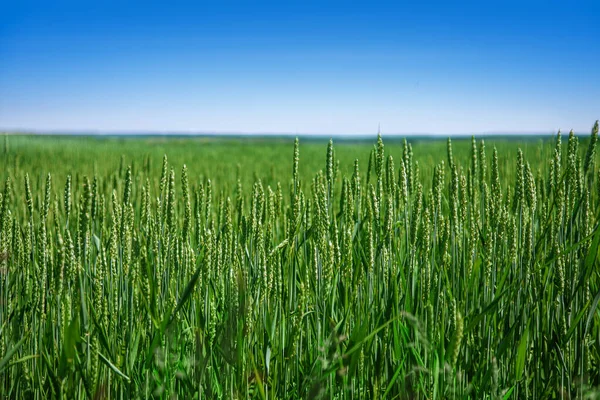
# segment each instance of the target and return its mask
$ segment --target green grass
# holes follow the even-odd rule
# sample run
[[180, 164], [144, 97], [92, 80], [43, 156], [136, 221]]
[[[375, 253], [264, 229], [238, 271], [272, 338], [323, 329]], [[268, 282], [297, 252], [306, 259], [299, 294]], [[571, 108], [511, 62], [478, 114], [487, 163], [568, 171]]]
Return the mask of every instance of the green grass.
[[6, 183], [0, 208], [0, 398], [137, 398], [312, 399], [419, 398], [423, 399], [590, 398], [600, 395], [600, 256], [600, 189], [596, 134], [563, 138], [558, 156], [555, 137], [517, 141], [497, 137], [482, 142], [469, 139], [433, 140], [335, 141], [301, 140], [296, 169], [294, 139], [122, 138], [6, 136], [0, 176]]

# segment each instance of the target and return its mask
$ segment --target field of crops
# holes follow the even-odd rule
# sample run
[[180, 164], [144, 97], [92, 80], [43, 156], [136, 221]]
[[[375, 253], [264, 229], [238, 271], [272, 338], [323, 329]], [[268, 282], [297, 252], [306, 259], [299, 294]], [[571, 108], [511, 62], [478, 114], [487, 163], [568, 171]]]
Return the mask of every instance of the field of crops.
[[590, 135], [559, 135], [517, 141], [503, 138], [404, 141], [377, 137], [361, 142], [276, 139], [36, 137], [16, 135], [3, 137], [0, 209], [0, 398], [121, 399], [132, 398], [231, 399], [413, 399], [491, 399], [600, 398], [600, 164], [597, 152], [598, 122]]

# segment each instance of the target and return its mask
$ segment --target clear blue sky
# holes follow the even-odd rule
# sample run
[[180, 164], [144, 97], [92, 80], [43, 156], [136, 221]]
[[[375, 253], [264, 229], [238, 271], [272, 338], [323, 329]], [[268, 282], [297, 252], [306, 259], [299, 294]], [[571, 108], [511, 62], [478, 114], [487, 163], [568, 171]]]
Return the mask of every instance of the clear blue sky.
[[587, 133], [600, 114], [600, 1], [563, 1], [389, 2], [230, 2], [98, 2], [28, 1], [3, 1], [0, 6], [0, 129], [132, 131], [183, 131], [361, 134], [375, 133], [380, 122], [383, 133], [417, 133], [550, 132], [559, 128]]

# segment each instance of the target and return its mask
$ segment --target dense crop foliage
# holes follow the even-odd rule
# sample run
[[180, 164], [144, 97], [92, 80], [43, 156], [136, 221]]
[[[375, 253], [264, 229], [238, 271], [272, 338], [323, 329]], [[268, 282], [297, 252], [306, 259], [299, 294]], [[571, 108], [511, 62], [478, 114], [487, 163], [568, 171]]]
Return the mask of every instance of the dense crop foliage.
[[600, 171], [596, 150], [598, 122], [589, 138], [555, 136], [552, 140], [514, 143], [498, 139], [494, 144], [474, 140], [384, 143], [380, 136], [374, 145], [342, 143], [254, 142], [184, 139], [175, 140], [5, 137], [1, 177], [6, 181], [0, 198], [0, 397], [17, 398], [286, 398], [364, 399], [369, 398], [586, 398], [600, 387]]

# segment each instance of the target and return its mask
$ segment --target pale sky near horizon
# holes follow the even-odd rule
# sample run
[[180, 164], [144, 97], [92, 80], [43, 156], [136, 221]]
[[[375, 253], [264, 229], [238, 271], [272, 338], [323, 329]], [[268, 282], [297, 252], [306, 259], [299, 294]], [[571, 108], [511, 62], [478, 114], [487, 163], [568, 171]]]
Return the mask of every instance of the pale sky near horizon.
[[105, 3], [24, 1], [0, 4], [0, 130], [139, 132], [243, 132], [321, 134], [368, 134], [376, 132], [379, 123], [383, 133], [513, 133], [569, 131], [588, 133], [600, 113], [600, 2], [525, 1], [493, 2], [319, 2], [169, 2], [167, 6], [152, 2]]

